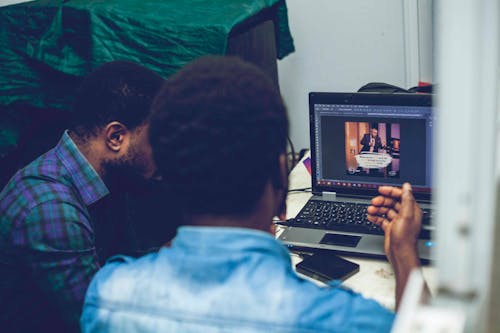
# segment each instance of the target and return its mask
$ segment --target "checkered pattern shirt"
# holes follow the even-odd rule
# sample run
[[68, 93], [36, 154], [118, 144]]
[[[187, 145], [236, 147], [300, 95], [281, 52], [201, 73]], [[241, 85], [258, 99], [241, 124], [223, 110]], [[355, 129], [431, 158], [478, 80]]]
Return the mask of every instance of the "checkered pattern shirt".
[[[71, 329], [77, 327], [83, 301], [87, 287], [94, 274], [99, 268], [95, 245], [94, 228], [89, 214], [88, 207], [108, 194], [108, 190], [100, 177], [81, 153], [66, 131], [56, 147], [49, 151], [15, 174], [0, 194], [0, 271], [2, 275], [0, 279], [0, 327], [10, 327], [9, 331], [21, 330], [27, 321], [32, 321], [37, 331], [42, 331], [45, 323], [49, 327], [56, 328], [54, 320], [60, 320], [62, 326]], [[51, 332], [59, 330], [51, 328]]]

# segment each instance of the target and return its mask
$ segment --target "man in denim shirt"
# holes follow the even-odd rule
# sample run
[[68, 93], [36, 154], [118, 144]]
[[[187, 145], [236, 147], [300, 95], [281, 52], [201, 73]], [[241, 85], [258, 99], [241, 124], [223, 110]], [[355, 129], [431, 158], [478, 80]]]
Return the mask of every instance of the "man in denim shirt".
[[[183, 225], [170, 245], [142, 258], [116, 257], [97, 273], [88, 290], [81, 319], [81, 328], [85, 332], [389, 332], [395, 315], [377, 303], [342, 287], [322, 288], [297, 276], [293, 270], [287, 249], [273, 237], [272, 218], [277, 215], [283, 216], [287, 185], [285, 148], [288, 129], [286, 110], [278, 91], [269, 78], [254, 66], [233, 58], [207, 57], [195, 61], [167, 80], [153, 104], [150, 138], [155, 160], [165, 182], [178, 198], [177, 206], [183, 213]], [[409, 190], [404, 188], [403, 200], [400, 196], [378, 198], [372, 219], [382, 223], [388, 234], [386, 246], [396, 267], [398, 290], [402, 290], [411, 269], [419, 266], [415, 243], [420, 221], [405, 213], [400, 202], [411, 203], [413, 199]], [[158, 219], [171, 224], [167, 212]], [[399, 204], [390, 207], [389, 201]]]

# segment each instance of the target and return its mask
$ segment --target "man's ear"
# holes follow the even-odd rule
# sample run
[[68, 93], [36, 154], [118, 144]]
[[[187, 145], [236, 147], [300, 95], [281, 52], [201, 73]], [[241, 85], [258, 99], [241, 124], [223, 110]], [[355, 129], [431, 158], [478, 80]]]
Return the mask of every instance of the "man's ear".
[[287, 157], [284, 153], [279, 156], [279, 174], [281, 186], [280, 192], [279, 204], [277, 208], [277, 215], [283, 222], [286, 218], [286, 201], [288, 190], [288, 168]]
[[288, 190], [288, 168], [287, 157], [285, 153], [279, 155], [279, 159], [280, 181], [284, 190]]
[[121, 123], [116, 121], [114, 121], [107, 124], [104, 129], [105, 141], [107, 148], [114, 152], [118, 153], [122, 150], [124, 146], [128, 145], [130, 133], [127, 127]]

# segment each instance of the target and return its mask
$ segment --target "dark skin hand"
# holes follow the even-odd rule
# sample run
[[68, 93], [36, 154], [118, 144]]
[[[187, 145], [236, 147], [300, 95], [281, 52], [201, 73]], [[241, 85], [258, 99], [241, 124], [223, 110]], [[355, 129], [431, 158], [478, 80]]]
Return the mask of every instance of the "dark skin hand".
[[[369, 220], [382, 228], [385, 234], [385, 240], [384, 249], [389, 260], [394, 269], [396, 280], [396, 309], [398, 309], [404, 289], [406, 285], [409, 275], [412, 270], [421, 266], [418, 254], [417, 243], [418, 235], [421, 227], [422, 215], [422, 211], [415, 200], [412, 193], [411, 184], [405, 183], [402, 188], [387, 186], [383, 186], [379, 188], [380, 195], [372, 199], [371, 204], [367, 210]], [[425, 289], [426, 294], [429, 294], [426, 286]]]

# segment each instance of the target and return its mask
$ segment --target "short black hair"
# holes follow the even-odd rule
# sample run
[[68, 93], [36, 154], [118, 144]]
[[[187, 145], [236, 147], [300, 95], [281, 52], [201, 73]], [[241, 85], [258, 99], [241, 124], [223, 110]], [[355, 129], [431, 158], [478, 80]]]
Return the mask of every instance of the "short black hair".
[[279, 156], [286, 151], [288, 124], [285, 106], [276, 86], [266, 74], [257, 67], [235, 57], [207, 56], [198, 59], [186, 66], [167, 80], [154, 101], [150, 132], [154, 158], [167, 186], [174, 191], [179, 199], [179, 206], [186, 215], [210, 214], [215, 215], [246, 215], [252, 212], [269, 179], [276, 188], [284, 186], [280, 180]]
[[119, 121], [132, 130], [146, 121], [150, 113], [151, 103], [164, 81], [161, 76], [150, 70], [133, 62], [119, 60], [106, 63], [98, 67], [84, 78], [75, 95], [72, 111], [72, 123], [69, 129], [84, 139], [90, 135], [95, 135], [96, 131], [112, 121]]

